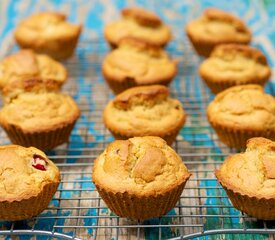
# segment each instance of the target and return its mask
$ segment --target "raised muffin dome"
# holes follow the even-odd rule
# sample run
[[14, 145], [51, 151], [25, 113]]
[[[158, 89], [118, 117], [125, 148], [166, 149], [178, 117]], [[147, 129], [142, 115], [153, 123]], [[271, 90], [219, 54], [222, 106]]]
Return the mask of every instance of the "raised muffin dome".
[[114, 50], [106, 56], [103, 62], [102, 71], [105, 78], [110, 87], [115, 93], [119, 93], [126, 89], [134, 86], [158, 84], [168, 85], [176, 74], [177, 68], [175, 61], [171, 60], [167, 54], [162, 48], [139, 39], [133, 38], [125, 38], [120, 43], [118, 48]]
[[23, 146], [34, 146], [43, 150], [47, 150], [55, 147], [67, 141], [70, 135], [72, 129], [80, 114], [78, 106], [70, 96], [56, 92], [42, 93], [37, 94], [31, 92], [29, 93], [23, 93], [19, 95], [1, 109], [0, 114], [0, 124], [4, 129], [13, 143], [19, 144]]
[[215, 47], [209, 58], [208, 58], [200, 65], [199, 72], [201, 76], [213, 93], [217, 93], [228, 88], [232, 86], [238, 85], [251, 84], [257, 84], [264, 85], [271, 75], [271, 71], [268, 65], [267, 60], [263, 53], [259, 50], [255, 48], [249, 46], [237, 44], [222, 44]]
[[37, 215], [46, 208], [57, 189], [60, 179], [60, 174], [58, 169], [53, 162], [49, 160], [43, 152], [33, 147], [27, 148], [15, 145], [9, 145], [5, 146], [0, 146], [0, 174], [1, 172], [0, 181], [0, 190], [1, 194], [0, 199], [0, 219], [11, 220], [18, 220], [27, 219]]
[[202, 15], [197, 19], [191, 21], [187, 24], [186, 29], [187, 36], [188, 36], [198, 54], [203, 56], [208, 57], [215, 46], [219, 44], [226, 43], [231, 43], [248, 44], [251, 40], [251, 33], [242, 20], [236, 16], [230, 14], [221, 10], [213, 8], [209, 8], [204, 11]]
[[119, 43], [122, 38], [127, 37], [133, 37], [141, 39], [156, 45], [163, 46], [168, 43], [171, 38], [171, 32], [169, 27], [163, 23], [159, 17], [152, 12], [141, 8], [126, 8], [121, 10], [121, 19], [110, 23], [105, 26], [104, 30], [104, 34], [105, 38], [112, 46], [116, 47]]
[[219, 170], [216, 171], [216, 175], [218, 179], [227, 192], [228, 195], [234, 206], [238, 209], [256, 218], [268, 220], [275, 219], [275, 146], [275, 142], [264, 138], [253, 138], [248, 140], [246, 152], [240, 154], [236, 154], [227, 158]]
[[168, 212], [173, 207], [180, 196], [184, 186], [191, 174], [190, 174], [180, 158], [173, 149], [168, 146], [165, 141], [158, 137], [135, 137], [128, 140], [118, 140], [110, 144], [102, 154], [97, 159], [94, 166], [92, 178], [100, 194], [110, 209], [120, 216], [127, 217], [134, 219], [145, 219], [160, 216]]
[[64, 94], [58, 93], [43, 93], [39, 94], [31, 93], [22, 93], [15, 99], [11, 103], [7, 104], [1, 109], [0, 114], [0, 122], [2, 125], [9, 124], [15, 125], [19, 127], [23, 130], [27, 132], [32, 132], [38, 130], [45, 130], [59, 127], [78, 118], [80, 113], [78, 108], [76, 104], [70, 96]]
[[19, 24], [16, 29], [14, 34], [17, 42], [21, 48], [30, 48], [38, 52], [47, 54], [56, 59], [66, 59], [72, 55], [77, 43], [79, 36], [81, 32], [81, 26], [72, 24], [67, 22], [64, 14], [56, 12], [40, 12], [34, 14], [23, 20]]
[[146, 86], [130, 88], [117, 96], [116, 98], [108, 103], [104, 111], [104, 122], [106, 126], [114, 135], [118, 139], [126, 139], [135, 136], [158, 136], [164, 138], [168, 144], [172, 144], [186, 119], [186, 115], [179, 101], [169, 97], [169, 92], [167, 87], [159, 85], [154, 85], [150, 86]]
[[207, 112], [208, 120], [216, 131], [221, 140], [229, 146], [238, 147], [245, 147], [246, 141], [250, 138], [260, 136], [272, 139], [275, 139], [275, 97], [265, 93], [263, 88], [259, 85], [254, 85], [244, 85], [232, 87], [218, 94], [212, 102], [208, 105]]
[[42, 54], [36, 54], [31, 50], [21, 50], [14, 54], [7, 57], [0, 62], [0, 87], [4, 96], [14, 97], [21, 92], [30, 91], [38, 91], [42, 89], [51, 91], [52, 90], [59, 90], [62, 85], [63, 85], [67, 78], [67, 70], [63, 65], [47, 56]]

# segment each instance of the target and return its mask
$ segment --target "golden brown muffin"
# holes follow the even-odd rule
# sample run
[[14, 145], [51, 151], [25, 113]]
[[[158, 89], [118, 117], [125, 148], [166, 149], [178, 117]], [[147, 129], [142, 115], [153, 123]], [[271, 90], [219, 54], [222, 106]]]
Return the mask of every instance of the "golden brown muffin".
[[2, 90], [2, 94], [7, 98], [11, 98], [15, 97], [22, 92], [35, 91], [35, 92], [44, 91], [58, 91], [67, 79], [67, 70], [63, 65], [47, 56], [42, 54], [36, 54], [31, 50], [22, 50], [12, 55], [11, 55], [0, 62], [0, 89]]
[[120, 43], [118, 48], [114, 50], [106, 56], [103, 62], [102, 71], [105, 79], [115, 94], [120, 93], [128, 88], [136, 86], [157, 84], [168, 85], [176, 74], [177, 68], [175, 61], [171, 60], [167, 54], [162, 48], [139, 39], [133, 38], [125, 38]]
[[209, 58], [208, 58], [200, 65], [199, 72], [202, 78], [214, 94], [236, 85], [253, 84], [259, 84], [263, 86], [268, 80], [271, 74], [271, 71], [268, 65], [267, 60], [263, 53], [259, 50], [255, 48], [249, 46], [237, 44], [222, 44], [215, 47]]
[[200, 56], [208, 57], [216, 45], [226, 43], [231, 43], [248, 44], [251, 40], [251, 32], [246, 26], [244, 22], [236, 16], [230, 14], [221, 10], [213, 8], [208, 8], [210, 9], [206, 9], [200, 17], [188, 23], [185, 30], [188, 37], [196, 51]]
[[5, 146], [0, 146], [0, 193], [1, 191], [0, 200], [0, 220], [10, 220], [14, 221], [28, 219], [40, 214], [48, 205], [56, 191], [60, 181], [60, 174], [58, 169], [53, 162], [49, 160], [45, 154], [39, 150], [33, 147], [27, 148], [15, 145], [9, 145]]
[[251, 85], [244, 85], [232, 87], [218, 94], [215, 98], [209, 105], [207, 109], [207, 114], [209, 122], [215, 130], [218, 136], [222, 142], [231, 147], [244, 148], [248, 139], [254, 137], [265, 137], [274, 140], [275, 138], [275, 97], [265, 93], [263, 88], [259, 85], [249, 84]]
[[184, 124], [186, 119], [186, 115], [179, 101], [169, 97], [169, 92], [167, 87], [159, 85], [154, 85], [150, 86], [144, 86], [131, 88], [121, 93], [113, 100], [109, 102], [105, 108], [103, 117], [105, 125], [112, 133], [116, 139], [126, 139], [137, 136], [158, 136], [163, 138], [170, 146], [174, 141], [178, 133]]
[[146, 136], [148, 137], [137, 137], [126, 140], [117, 140], [110, 144], [100, 156], [96, 160], [93, 168], [92, 179], [100, 195], [110, 209], [118, 215], [122, 217], [141, 220], [161, 216], [165, 214], [174, 207], [180, 196], [187, 181], [191, 175], [183, 163], [181, 158], [173, 149], [168, 146], [164, 140], [158, 137]]
[[141, 8], [126, 8], [121, 10], [121, 19], [114, 22], [110, 23], [105, 27], [104, 32], [105, 39], [109, 42], [112, 47], [116, 47], [119, 43], [122, 38], [127, 37], [133, 37], [137, 38], [142, 39], [150, 43], [161, 46], [165, 45], [170, 41], [171, 37], [171, 31], [169, 27], [163, 23], [159, 17], [152, 12]]
[[216, 175], [219, 181], [227, 193], [234, 207], [245, 213], [258, 219], [271, 220], [275, 220], [275, 142], [264, 138], [253, 138], [248, 140], [246, 152], [240, 154], [236, 154], [227, 158], [219, 170], [216, 171]]
[[77, 44], [78, 39], [81, 32], [82, 27], [80, 25], [76, 25], [66, 22], [66, 17], [64, 14], [55, 12], [39, 12], [41, 13], [36, 13], [21, 21], [19, 25], [16, 29], [14, 35], [17, 42], [21, 48], [30, 48], [39, 53], [43, 53], [49, 55], [54, 58], [59, 60], [68, 58], [72, 55]]
[[78, 107], [74, 101], [70, 96], [64, 94], [51, 92], [52, 93], [23, 93], [19, 95], [1, 109], [0, 114], [0, 124], [6, 132], [12, 142], [24, 146], [33, 146], [43, 150], [48, 150], [68, 141], [71, 131], [80, 115], [80, 112]]

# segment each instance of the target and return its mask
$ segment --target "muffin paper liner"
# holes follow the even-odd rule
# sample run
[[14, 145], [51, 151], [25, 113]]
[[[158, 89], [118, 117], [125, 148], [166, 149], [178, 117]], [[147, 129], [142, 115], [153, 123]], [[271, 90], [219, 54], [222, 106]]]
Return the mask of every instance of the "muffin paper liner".
[[195, 41], [187, 32], [187, 35], [194, 48], [198, 55], [205, 57], [209, 57], [211, 53], [215, 46], [214, 44], [210, 43]]
[[235, 81], [228, 81], [214, 82], [208, 79], [201, 77], [212, 92], [212, 93], [216, 94], [230, 87], [236, 86], [238, 85], [253, 84], [257, 84], [262, 86], [266, 85], [265, 84], [268, 80], [268, 78], [262, 79], [257, 79], [240, 83], [236, 83]]
[[249, 130], [232, 129], [227, 127], [226, 127], [219, 125], [221, 124], [214, 123], [210, 121], [210, 123], [216, 132], [220, 140], [225, 144], [230, 147], [236, 147], [234, 148], [245, 149], [247, 140], [253, 137], [264, 137], [269, 139], [274, 140], [275, 136], [275, 132], [273, 131], [269, 131], [265, 130], [261, 131], [253, 130], [255, 131]]
[[2, 220], [15, 221], [29, 219], [39, 214], [45, 209], [46, 209], [54, 195], [58, 187], [59, 183], [50, 183], [46, 185], [45, 185], [43, 189], [41, 191], [37, 196], [30, 196], [29, 198], [16, 200], [12, 201], [0, 201], [0, 219]]
[[[170, 132], [165, 135], [160, 135], [148, 134], [151, 136], [158, 136], [165, 140], [167, 143], [167, 144], [171, 146], [176, 139], [177, 136], [179, 132], [182, 127], [181, 125], [181, 127], [173, 132]], [[115, 139], [120, 140], [127, 140], [129, 138], [137, 136], [137, 135], [130, 135], [124, 134], [115, 130], [109, 128], [109, 126], [107, 127], [114, 137]], [[138, 135], [140, 136], [146, 136], [144, 135]]]
[[10, 139], [12, 143], [20, 145], [25, 147], [29, 147], [32, 146], [44, 151], [49, 150], [63, 143], [67, 142], [70, 136], [72, 130], [76, 122], [76, 120], [73, 122], [56, 129], [46, 131], [25, 133], [21, 128], [20, 128], [14, 125], [11, 125], [7, 127], [6, 126], [2, 126]]
[[165, 80], [163, 80], [160, 82], [156, 81], [149, 84], [137, 84], [133, 78], [127, 78], [122, 81], [116, 81], [116, 80], [109, 77], [108, 77], [103, 73], [105, 79], [107, 83], [114, 93], [114, 94], [118, 94], [129, 88], [139, 86], [151, 85], [158, 84], [166, 86], [168, 86], [173, 79], [173, 77]]
[[176, 205], [176, 203], [179, 199], [185, 185], [189, 177], [188, 177], [179, 185], [175, 188], [161, 195], [139, 197], [135, 195], [126, 193], [128, 192], [120, 193], [114, 193], [102, 188], [95, 183], [97, 189], [100, 195], [106, 204], [115, 214], [119, 216], [137, 220], [143, 220], [164, 215]]
[[258, 219], [267, 220], [274, 220], [275, 218], [275, 198], [271, 198], [269, 199], [263, 198], [251, 197], [247, 195], [236, 192], [230, 189], [225, 186], [220, 182], [227, 194], [232, 203], [233, 206], [237, 209], [249, 215]]

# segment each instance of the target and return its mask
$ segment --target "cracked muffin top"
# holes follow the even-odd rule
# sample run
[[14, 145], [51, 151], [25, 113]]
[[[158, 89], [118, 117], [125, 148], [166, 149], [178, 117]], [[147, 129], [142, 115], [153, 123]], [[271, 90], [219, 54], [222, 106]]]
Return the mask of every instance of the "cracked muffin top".
[[275, 98], [270, 95], [265, 93], [263, 87], [256, 85], [251, 84], [249, 85], [244, 85], [232, 87], [218, 94], [215, 98], [209, 105], [207, 109], [207, 115], [210, 122], [233, 128], [247, 130], [267, 130], [275, 132]]
[[217, 46], [211, 54], [200, 66], [199, 70], [200, 74], [203, 78], [208, 79], [212, 82], [220, 82], [233, 81], [237, 84], [246, 83], [246, 82], [253, 83], [261, 82], [268, 79], [271, 74], [271, 71], [268, 65], [267, 60], [263, 53], [259, 50], [255, 48], [249, 46], [236, 44], [222, 44]]
[[265, 138], [250, 138], [247, 143], [247, 148], [244, 153], [238, 154], [233, 155], [226, 159], [220, 169], [216, 171], [216, 175], [221, 184], [227, 188], [235, 192], [241, 193], [243, 195], [247, 195], [251, 197], [264, 198], [275, 198], [275, 142], [272, 141]]
[[127, 37], [133, 37], [145, 40], [152, 43], [160, 46], [164, 46], [171, 38], [171, 32], [169, 27], [163, 23], [159, 17], [152, 12], [141, 8], [126, 8], [121, 10], [121, 19], [107, 24], [104, 30], [104, 35], [106, 40], [113, 46], [117, 46], [122, 38]]
[[63, 84], [67, 78], [67, 70], [63, 65], [56, 61], [46, 55], [34, 53], [32, 50], [21, 50], [14, 54], [9, 56], [0, 62], [0, 87], [2, 90], [4, 96], [15, 96], [21, 92], [28, 91], [38, 91], [42, 89], [47, 90], [58, 90]]
[[144, 86], [131, 88], [118, 95], [115, 99], [109, 102], [105, 108], [103, 116], [105, 125], [115, 132], [122, 132], [127, 136], [144, 136], [148, 135], [159, 136], [163, 136], [169, 132], [174, 132], [183, 126], [186, 118], [186, 115], [179, 101], [169, 97], [169, 92], [167, 87], [160, 85], [154, 85], [150, 86]]
[[60, 182], [60, 174], [58, 169], [53, 162], [49, 160], [45, 154], [41, 151], [33, 147], [26, 148], [16, 145], [9, 145], [5, 146], [0, 146], [0, 190], [1, 194], [0, 197], [0, 201], [12, 201], [16, 200], [27, 199], [31, 197], [36, 196], [42, 191], [44, 186], [48, 184]]
[[77, 43], [80, 34], [82, 29], [81, 25], [72, 24], [66, 21], [66, 15], [58, 12], [40, 12], [32, 15], [21, 21], [17, 27], [14, 33], [15, 38], [18, 44], [23, 48], [29, 48], [33, 49], [37, 52], [44, 53], [49, 55], [56, 59], [64, 59], [70, 57]]
[[8, 128], [12, 125], [19, 127], [22, 131], [26, 132], [41, 131], [49, 129], [53, 130], [67, 124], [75, 121], [80, 116], [80, 112], [78, 107], [74, 100], [68, 95], [59, 93], [50, 92], [48, 93], [23, 93], [21, 94], [3, 107], [0, 112], [0, 124]]
[[132, 79], [137, 85], [160, 84], [166, 84], [167, 80], [171, 81], [176, 74], [176, 63], [170, 59], [166, 52], [161, 48], [157, 46], [142, 40], [134, 38], [126, 38], [121, 41], [118, 48], [114, 50], [106, 56], [103, 62], [102, 70], [105, 77], [106, 78], [116, 82], [122, 82], [128, 79]]
[[221, 10], [213, 8], [210, 8], [205, 10], [199, 18], [192, 21], [187, 24], [186, 29], [187, 34], [195, 41], [218, 44], [223, 43], [241, 43], [245, 44], [249, 43], [251, 39], [251, 35], [250, 31], [246, 26], [243, 21], [236, 16], [230, 14]]
[[188, 171], [182, 160], [171, 147], [168, 146], [164, 140], [158, 137], [146, 136], [148, 137], [136, 137], [125, 140], [117, 140], [110, 144], [108, 146], [102, 154], [96, 159], [93, 171], [93, 181], [101, 187], [110, 191], [122, 193], [126, 192], [130, 194], [134, 194], [140, 196], [155, 195], [163, 193], [180, 184], [188, 179], [191, 175]]

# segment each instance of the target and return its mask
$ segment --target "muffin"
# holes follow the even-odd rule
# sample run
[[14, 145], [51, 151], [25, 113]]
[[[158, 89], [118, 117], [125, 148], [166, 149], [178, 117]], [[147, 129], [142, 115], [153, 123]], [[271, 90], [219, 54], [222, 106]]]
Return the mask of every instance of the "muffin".
[[265, 137], [274, 140], [275, 138], [275, 97], [265, 93], [263, 88], [259, 85], [249, 84], [251, 85], [242, 85], [229, 88], [227, 90], [220, 92], [210, 104], [207, 109], [207, 116], [210, 123], [216, 132], [221, 141], [230, 147], [243, 148], [246, 146], [246, 142], [249, 138], [256, 137]]
[[132, 7], [134, 8], [125, 8], [121, 10], [121, 19], [110, 23], [104, 28], [104, 36], [106, 40], [112, 47], [116, 47], [119, 43], [122, 38], [127, 37], [133, 37], [141, 39], [159, 46], [164, 46], [170, 41], [171, 37], [171, 31], [169, 27], [163, 23], [161, 19], [156, 15], [154, 13], [144, 9], [140, 8]]
[[234, 207], [243, 212], [255, 218], [266, 220], [275, 220], [275, 170], [274, 166], [275, 160], [275, 142], [264, 138], [250, 138], [247, 143], [247, 148], [244, 153], [236, 154], [227, 158], [219, 170], [216, 171], [216, 176], [219, 181], [225, 190]]
[[244, 22], [236, 16], [230, 14], [221, 10], [213, 8], [208, 8], [210, 9], [206, 9], [200, 17], [188, 23], [185, 30], [188, 37], [194, 48], [199, 55], [206, 57], [208, 57], [216, 45], [225, 43], [229, 43], [248, 44], [251, 40], [251, 32], [246, 26]]
[[20, 22], [14, 33], [15, 39], [18, 44], [21, 48], [29, 48], [39, 53], [43, 53], [48, 55], [56, 59], [60, 60], [69, 58], [73, 53], [76, 46], [82, 28], [80, 25], [76, 25], [66, 22], [66, 17], [64, 14], [56, 12], [40, 12], [32, 15]]
[[249, 46], [237, 44], [222, 44], [215, 47], [209, 58], [208, 58], [200, 65], [199, 70], [200, 75], [205, 82], [214, 94], [236, 85], [253, 84], [259, 84], [263, 86], [268, 80], [271, 74], [271, 71], [268, 65], [267, 60], [263, 53], [259, 50], [255, 48]]
[[1, 175], [0, 180], [0, 219], [3, 220], [15, 221], [29, 219], [41, 213], [48, 205], [57, 190], [60, 180], [60, 174], [58, 169], [53, 162], [49, 160], [45, 154], [39, 150], [33, 147], [27, 148], [15, 145], [9, 145], [5, 146], [0, 146], [0, 171]]
[[103, 61], [102, 70], [103, 75], [113, 92], [117, 94], [131, 87], [143, 85], [150, 85], [157, 84], [168, 85], [176, 74], [177, 72], [177, 67], [175, 61], [171, 60], [165, 51], [161, 48], [157, 46], [136, 38], [125, 38], [120, 42], [119, 47], [108, 54]]
[[161, 216], [165, 214], [174, 207], [180, 196], [187, 181], [191, 175], [177, 153], [166, 144], [164, 140], [158, 137], [146, 136], [148, 137], [137, 137], [126, 140], [117, 140], [108, 145], [104, 152], [96, 159], [93, 168], [92, 179], [101, 197], [110, 209], [119, 216], [133, 219], [142, 220]]
[[67, 70], [63, 65], [47, 56], [42, 54], [36, 54], [31, 50], [22, 50], [6, 58], [0, 62], [0, 88], [4, 97], [11, 98], [15, 97], [22, 92], [35, 91], [35, 92], [44, 91], [56, 91], [60, 89], [67, 79]]
[[113, 100], [108, 103], [104, 110], [103, 118], [106, 126], [112, 133], [116, 139], [127, 139], [131, 137], [144, 136], [158, 136], [166, 140], [169, 145], [173, 143], [180, 130], [184, 124], [186, 119], [186, 115], [179, 101], [169, 97], [169, 92], [167, 87], [159, 85], [153, 85], [151, 86], [144, 86], [131, 88], [121, 93]]
[[3, 108], [0, 111], [0, 124], [7, 134], [12, 143], [28, 147], [29, 146], [33, 146], [43, 150], [48, 150], [68, 141], [71, 131], [80, 115], [80, 112], [78, 107], [74, 101], [70, 96], [64, 94], [52, 92], [46, 93], [34, 93], [30, 92], [20, 94], [9, 103], [5, 104]]

